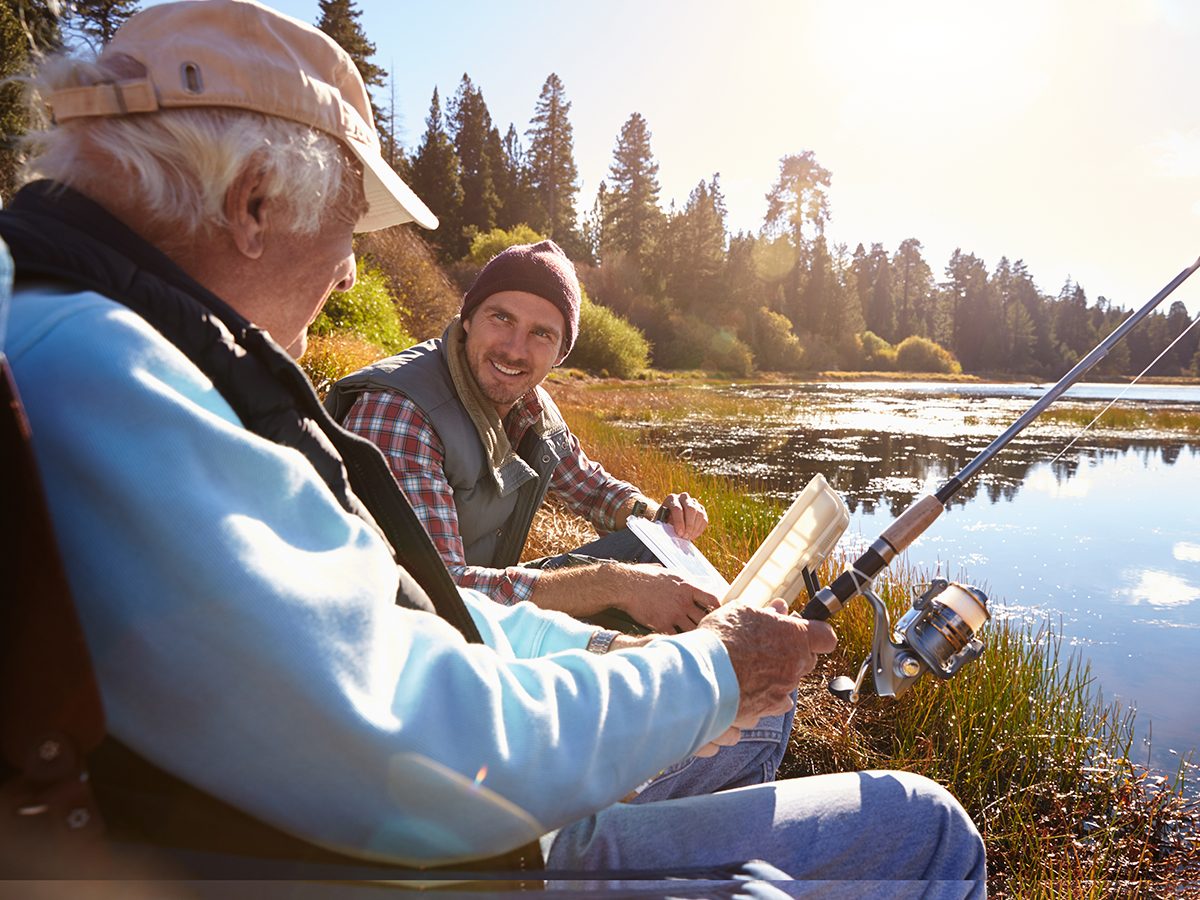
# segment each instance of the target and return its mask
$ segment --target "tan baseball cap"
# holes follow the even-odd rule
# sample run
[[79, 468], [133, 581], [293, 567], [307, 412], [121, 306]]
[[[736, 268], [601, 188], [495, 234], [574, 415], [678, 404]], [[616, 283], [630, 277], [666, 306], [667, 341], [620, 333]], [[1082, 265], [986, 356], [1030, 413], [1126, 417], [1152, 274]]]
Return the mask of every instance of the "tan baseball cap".
[[365, 85], [351, 57], [332, 39], [315, 28], [250, 0], [184, 0], [143, 9], [125, 22], [101, 54], [100, 62], [123, 54], [144, 66], [146, 76], [107, 83], [56, 90], [47, 99], [57, 123], [84, 117], [134, 115], [168, 108], [227, 107], [249, 110], [308, 125], [341, 141], [362, 164], [368, 210], [356, 225], [357, 231], [370, 231], [410, 221], [435, 229], [439, 220], [383, 159]]

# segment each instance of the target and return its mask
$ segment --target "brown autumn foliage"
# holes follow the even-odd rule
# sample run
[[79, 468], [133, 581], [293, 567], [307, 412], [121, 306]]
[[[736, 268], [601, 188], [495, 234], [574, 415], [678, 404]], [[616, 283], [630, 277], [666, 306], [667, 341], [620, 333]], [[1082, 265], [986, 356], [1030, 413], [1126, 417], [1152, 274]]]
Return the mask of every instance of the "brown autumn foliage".
[[452, 317], [457, 313], [461, 302], [461, 292], [449, 279], [415, 226], [402, 225], [360, 235], [356, 243], [357, 252], [385, 275], [390, 290], [405, 318], [404, 327], [419, 341], [439, 337]]

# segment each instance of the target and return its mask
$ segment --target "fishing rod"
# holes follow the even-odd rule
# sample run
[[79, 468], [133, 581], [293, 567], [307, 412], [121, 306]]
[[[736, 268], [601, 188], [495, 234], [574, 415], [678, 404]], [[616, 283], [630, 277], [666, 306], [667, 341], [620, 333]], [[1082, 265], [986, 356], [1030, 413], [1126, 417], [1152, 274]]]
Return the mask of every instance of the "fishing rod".
[[1101, 360], [1130, 331], [1200, 267], [1200, 257], [1125, 320], [980, 453], [936, 491], [915, 501], [835, 580], [812, 596], [800, 614], [808, 620], [826, 620], [857, 596], [865, 596], [875, 610], [875, 630], [871, 652], [853, 682], [844, 676], [834, 679], [829, 688], [844, 699], [856, 701], [867, 667], [872, 666], [876, 690], [882, 696], [896, 696], [927, 671], [946, 679], [983, 652], [983, 644], [976, 635], [989, 616], [986, 596], [979, 589], [936, 578], [892, 629], [889, 624], [886, 605], [870, 588], [876, 576], [938, 519], [954, 495], [1032, 421]]

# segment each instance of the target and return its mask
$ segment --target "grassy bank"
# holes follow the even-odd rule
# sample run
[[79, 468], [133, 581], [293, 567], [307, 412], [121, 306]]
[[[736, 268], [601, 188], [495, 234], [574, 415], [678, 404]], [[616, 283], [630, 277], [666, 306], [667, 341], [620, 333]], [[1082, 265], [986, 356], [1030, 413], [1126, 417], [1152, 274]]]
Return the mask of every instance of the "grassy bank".
[[[1186, 885], [1200, 885], [1200, 810], [1183, 799], [1184, 777], [1154, 778], [1129, 760], [1131, 715], [1100, 701], [1089, 670], [1074, 656], [1065, 655], [1053, 622], [1033, 630], [1007, 623], [989, 625], [987, 654], [948, 683], [925, 678], [897, 702], [865, 696], [855, 708], [841, 704], [823, 687], [834, 674], [853, 674], [868, 650], [871, 623], [868, 605], [861, 600], [850, 604], [835, 620], [841, 646], [803, 686], [785, 775], [794, 776], [850, 769], [901, 768], [925, 774], [948, 786], [970, 811], [989, 844], [991, 896], [1020, 898], [1188, 896]], [[662, 390], [653, 387], [571, 384], [553, 389], [570, 423], [593, 457], [654, 495], [683, 489], [703, 497], [713, 521], [697, 545], [730, 580], [774, 525], [784, 505], [755, 499], [755, 486], [697, 472], [687, 461], [638, 443], [635, 433], [612, 425], [610, 418], [634, 415], [663, 421], [714, 398], [700, 386]], [[906, 606], [925, 575], [892, 567], [876, 587], [895, 613]], [[542, 528], [571, 529], [570, 517], [558, 512], [543, 518]], [[737, 416], [736, 401], [721, 397], [722, 411]]]

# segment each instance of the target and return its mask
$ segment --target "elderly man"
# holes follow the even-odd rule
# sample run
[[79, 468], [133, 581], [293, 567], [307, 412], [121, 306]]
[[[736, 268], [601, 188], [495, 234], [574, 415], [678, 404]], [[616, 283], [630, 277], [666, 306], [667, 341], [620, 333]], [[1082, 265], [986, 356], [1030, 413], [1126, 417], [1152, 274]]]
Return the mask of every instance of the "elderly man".
[[[610, 620], [628, 629], [628, 620], [666, 634], [691, 629], [718, 601], [709, 591], [655, 564], [653, 555], [624, 526], [631, 517], [663, 517], [681, 538], [693, 539], [703, 532], [708, 521], [704, 507], [687, 493], [668, 495], [660, 505], [588, 458], [541, 383], [569, 355], [579, 332], [581, 293], [573, 264], [555, 243], [508, 247], [483, 268], [464, 297], [461, 310], [440, 340], [428, 341], [340, 380], [330, 392], [325, 404], [342, 425], [379, 445], [459, 586], [474, 588], [507, 605], [524, 599], [583, 619], [616, 609]], [[529, 566], [517, 566], [535, 514], [548, 492], [608, 535], [563, 557]]]
[[[226, 851], [259, 828], [274, 834], [273, 848], [302, 844], [316, 856], [423, 867], [482, 859], [539, 839], [551, 869], [566, 874], [698, 871], [759, 858], [773, 877], [941, 880], [960, 895], [983, 892], [982, 841], [960, 806], [932, 781], [902, 773], [857, 773], [799, 780], [659, 803], [621, 804], [619, 799], [669, 764], [787, 707], [789, 690], [835, 642], [829, 626], [783, 615], [781, 608], [722, 607], [685, 635], [617, 639], [606, 654], [584, 651], [594, 628], [525, 603], [507, 608], [453, 586], [375, 449], [332, 424], [288, 355], [303, 351], [305, 329], [330, 291], [353, 283], [352, 232], [410, 220], [435, 224], [426, 207], [383, 165], [364, 87], [349, 57], [318, 31], [247, 0], [210, 0], [152, 6], [127, 21], [96, 63], [48, 60], [34, 80], [55, 124], [35, 136], [30, 182], [0, 216], [0, 236], [12, 250], [16, 276], [5, 347], [27, 410], [54, 525], [121, 765], [94, 764], [92, 780], [115, 837]], [[171, 853], [168, 874], [204, 874], [212, 855]], [[178, 824], [205, 822], [181, 840]]]

